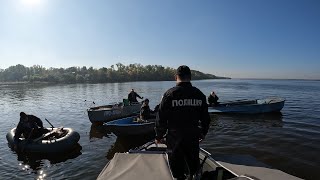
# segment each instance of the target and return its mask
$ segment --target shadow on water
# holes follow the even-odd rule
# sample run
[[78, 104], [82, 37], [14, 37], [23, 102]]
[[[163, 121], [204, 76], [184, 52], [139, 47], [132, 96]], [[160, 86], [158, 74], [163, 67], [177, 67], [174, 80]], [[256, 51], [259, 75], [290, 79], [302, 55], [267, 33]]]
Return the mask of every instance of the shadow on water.
[[22, 161], [19, 165], [23, 166], [22, 170], [29, 170], [27, 169], [34, 170], [31, 172], [36, 174], [38, 170], [42, 169], [45, 165], [46, 160], [47, 162], [48, 160], [50, 164], [55, 164], [67, 161], [67, 160], [74, 159], [81, 155], [82, 146], [78, 143], [77, 143], [73, 149], [62, 154], [55, 154], [38, 153], [20, 152], [15, 152], [16, 155], [17, 153], [17, 159], [18, 161]]
[[131, 149], [137, 147], [138, 147], [154, 139], [154, 134], [146, 134], [148, 135], [134, 136], [125, 136], [117, 137], [116, 141], [115, 142], [108, 151], [106, 156], [108, 160], [111, 160], [116, 152], [127, 152]]
[[95, 138], [102, 139], [104, 137], [108, 137], [106, 138], [110, 137], [111, 133], [111, 132], [108, 128], [108, 127], [104, 125], [92, 124], [90, 130], [89, 138], [91, 139]]

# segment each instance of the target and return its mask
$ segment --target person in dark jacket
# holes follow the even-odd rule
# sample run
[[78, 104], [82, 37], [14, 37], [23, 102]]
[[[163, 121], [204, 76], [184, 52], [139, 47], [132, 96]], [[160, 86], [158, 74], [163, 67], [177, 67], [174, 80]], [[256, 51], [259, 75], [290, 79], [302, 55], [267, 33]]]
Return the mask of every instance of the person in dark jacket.
[[15, 132], [14, 141], [14, 149], [17, 149], [17, 145], [19, 142], [19, 138], [20, 138], [22, 134], [24, 138], [27, 139], [34, 139], [39, 137], [43, 134], [47, 132], [47, 129], [44, 129], [43, 124], [43, 123], [40, 118], [37, 117], [33, 115], [28, 115], [23, 112], [20, 112], [20, 120], [18, 124]]
[[156, 114], [159, 110], [159, 107], [160, 105], [159, 104], [155, 106], [154, 111]]
[[209, 106], [216, 106], [220, 103], [218, 101], [219, 99], [219, 98], [215, 93], [213, 90], [209, 96], [208, 95], [208, 100]]
[[149, 100], [147, 99], [145, 99], [141, 107], [140, 112], [140, 119], [144, 120], [151, 119], [152, 116], [151, 115], [152, 111], [149, 106]]
[[158, 116], [156, 122], [156, 136], [155, 143], [162, 143], [165, 135], [166, 139], [167, 148], [173, 152], [169, 154], [169, 164], [174, 177], [178, 179], [185, 179], [185, 165], [187, 165], [189, 170], [189, 176], [192, 177], [197, 171], [199, 167], [199, 142], [203, 140], [209, 129], [210, 117], [208, 111], [208, 106], [206, 102], [206, 96], [197, 88], [191, 85], [191, 72], [188, 66], [183, 65], [178, 68], [176, 74], [176, 86], [166, 91], [163, 96], [159, 108]]
[[137, 97], [141, 99], [143, 99], [143, 97], [141, 97], [133, 90], [135, 89], [131, 89], [131, 91], [128, 95], [128, 100], [130, 104], [133, 103], [139, 102], [137, 101]]

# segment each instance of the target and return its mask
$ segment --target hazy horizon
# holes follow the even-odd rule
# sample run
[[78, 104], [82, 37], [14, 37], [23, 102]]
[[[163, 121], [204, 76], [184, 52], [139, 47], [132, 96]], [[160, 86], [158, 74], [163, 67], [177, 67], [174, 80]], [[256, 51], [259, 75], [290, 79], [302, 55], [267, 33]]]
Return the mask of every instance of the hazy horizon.
[[201, 1], [168, 0], [158, 1], [153, 0], [123, 1], [112, 0], [108, 1], [65, 0], [0, 0], [0, 68], [3, 69], [19, 64], [29, 67], [35, 65], [40, 65], [47, 68], [53, 67], [57, 68], [61, 67], [84, 66], [97, 68], [108, 67], [119, 62], [126, 65], [135, 63], [145, 65], [158, 65], [175, 68], [183, 64], [187, 65], [192, 69], [218, 76], [235, 78], [266, 79], [320, 79], [320, 1], [313, 0], [307, 1], [290, 0], [278, 1], [274, 0], [266, 1], [211, 1], [207, 0]]

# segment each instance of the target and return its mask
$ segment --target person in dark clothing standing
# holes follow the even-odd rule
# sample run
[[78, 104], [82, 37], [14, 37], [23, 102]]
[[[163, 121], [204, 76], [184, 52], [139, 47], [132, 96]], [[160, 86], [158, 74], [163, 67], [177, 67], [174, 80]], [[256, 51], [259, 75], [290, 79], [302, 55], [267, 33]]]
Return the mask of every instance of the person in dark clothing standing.
[[128, 95], [128, 100], [130, 104], [133, 103], [139, 102], [137, 101], [137, 97], [141, 99], [143, 99], [143, 97], [141, 97], [133, 90], [135, 89], [131, 89], [131, 91]]
[[208, 95], [208, 100], [209, 106], [214, 106], [212, 105], [216, 106], [220, 103], [218, 102], [219, 98], [215, 93], [213, 90], [209, 96]]
[[208, 111], [208, 106], [206, 102], [206, 96], [197, 88], [192, 86], [191, 81], [191, 72], [188, 66], [183, 65], [177, 69], [176, 76], [177, 85], [164, 93], [159, 108], [158, 117], [156, 123], [156, 143], [160, 143], [166, 134], [166, 140], [167, 148], [173, 152], [169, 154], [169, 164], [174, 177], [178, 179], [185, 179], [185, 162], [188, 167], [191, 178], [197, 171], [199, 167], [199, 142], [204, 138], [207, 133], [209, 128], [210, 118]]
[[43, 123], [40, 118], [37, 117], [33, 115], [28, 115], [23, 112], [21, 112], [20, 115], [20, 120], [17, 126], [14, 137], [14, 149], [17, 149], [17, 144], [19, 143], [19, 139], [21, 135], [23, 135], [25, 139], [34, 139], [39, 137], [43, 134], [47, 132], [47, 130], [43, 128]]

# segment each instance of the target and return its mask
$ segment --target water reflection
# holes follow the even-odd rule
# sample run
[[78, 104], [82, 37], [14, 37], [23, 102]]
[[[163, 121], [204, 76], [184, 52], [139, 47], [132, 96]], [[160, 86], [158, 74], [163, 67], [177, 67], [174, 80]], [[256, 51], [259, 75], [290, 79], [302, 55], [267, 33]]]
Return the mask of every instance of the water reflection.
[[110, 137], [111, 132], [108, 128], [107, 126], [103, 125], [91, 124], [90, 132], [89, 136], [90, 140], [94, 138], [102, 139], [104, 137], [108, 137], [106, 138]]
[[16, 153], [17, 155], [17, 160], [22, 162], [18, 164], [21, 166], [21, 169], [30, 173], [35, 173], [36, 175], [38, 171], [47, 166], [48, 168], [51, 164], [55, 164], [59, 163], [64, 162], [70, 159], [74, 159], [78, 157], [78, 156], [82, 154], [81, 151], [82, 147], [78, 142], [75, 147], [70, 151], [63, 154], [52, 154], [36, 153], [32, 153], [22, 152]]
[[118, 137], [117, 138], [115, 142], [108, 151], [106, 156], [108, 160], [111, 160], [116, 152], [127, 152], [131, 149], [137, 147], [138, 147], [154, 139], [154, 134], [149, 134], [151, 135], [136, 136], [132, 136], [128, 137], [124, 136]]
[[283, 116], [281, 112], [276, 112], [278, 113], [272, 113], [252, 114], [210, 114], [211, 120], [211, 125], [217, 125], [218, 121], [222, 121], [225, 122], [232, 121], [232, 123], [236, 125], [239, 124], [246, 124], [255, 125], [274, 127], [283, 127]]
[[26, 84], [20, 85], [22, 84], [15, 85], [17, 84], [11, 84], [13, 85], [1, 86], [1, 87], [3, 95], [3, 98], [6, 98], [19, 101], [23, 101], [27, 100], [28, 97], [32, 95], [33, 99], [41, 99], [42, 96], [43, 98], [44, 93], [43, 89], [44, 89], [48, 86], [43, 85], [39, 85], [35, 84], [34, 85]]

